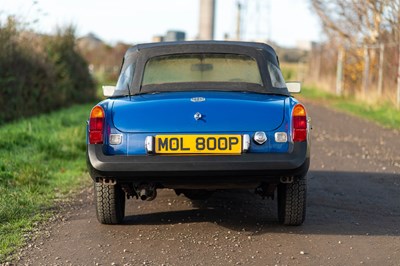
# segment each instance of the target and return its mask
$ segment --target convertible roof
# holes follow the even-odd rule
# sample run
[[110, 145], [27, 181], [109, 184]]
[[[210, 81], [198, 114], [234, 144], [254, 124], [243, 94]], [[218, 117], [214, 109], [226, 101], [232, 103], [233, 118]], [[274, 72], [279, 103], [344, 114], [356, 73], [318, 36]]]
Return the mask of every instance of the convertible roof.
[[226, 51], [233, 52], [236, 50], [243, 50], [243, 48], [247, 48], [249, 50], [253, 49], [260, 50], [267, 52], [273, 56], [276, 56], [274, 49], [270, 46], [264, 43], [251, 42], [229, 41], [181, 41], [179, 42], [164, 42], [150, 43], [138, 44], [131, 47], [127, 50], [126, 55], [147, 49], [157, 49], [167, 48], [172, 53], [174, 49], [177, 53], [185, 53], [192, 52], [200, 48], [207, 51], [222, 48]]
[[[138, 44], [131, 47], [126, 51], [121, 69], [122, 74], [129, 66], [134, 65], [135, 73], [130, 85], [130, 94], [139, 94], [141, 91], [141, 81], [146, 63], [151, 58], [159, 56], [176, 54], [207, 53], [230, 54], [237, 54], [246, 55], [253, 58], [258, 62], [264, 86], [255, 89], [247, 88], [242, 89], [246, 91], [256, 91], [262, 93], [272, 93], [289, 95], [288, 89], [276, 88], [272, 87], [267, 65], [267, 61], [275, 65], [279, 68], [279, 63], [277, 55], [272, 47], [264, 43], [231, 41], [183, 41], [179, 42], [165, 42]], [[216, 84], [209, 84], [210, 90]], [[243, 84], [236, 84], [239, 87], [243, 87]], [[229, 84], [231, 88], [234, 84]], [[197, 86], [200, 84], [193, 84]]]
[[279, 65], [279, 61], [274, 49], [266, 43], [250, 42], [228, 41], [182, 41], [180, 42], [168, 42], [146, 43], [134, 45], [127, 50], [125, 54], [125, 60], [138, 52], [142, 52], [151, 56], [162, 54], [172, 54], [204, 52], [215, 53], [227, 53], [252, 54], [256, 51], [261, 52], [267, 55], [268, 59], [277, 65]]

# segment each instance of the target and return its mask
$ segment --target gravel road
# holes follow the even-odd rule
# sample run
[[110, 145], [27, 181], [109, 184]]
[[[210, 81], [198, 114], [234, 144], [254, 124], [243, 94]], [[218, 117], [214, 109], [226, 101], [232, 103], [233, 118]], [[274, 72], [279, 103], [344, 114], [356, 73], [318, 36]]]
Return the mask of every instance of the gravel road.
[[20, 260], [15, 262], [19, 265], [361, 265], [400, 265], [400, 135], [398, 131], [384, 129], [372, 123], [341, 113], [327, 109], [320, 104], [306, 103], [312, 118], [313, 128], [312, 158], [310, 171], [306, 222], [301, 227], [287, 227], [277, 224], [276, 201], [264, 200], [250, 191], [228, 191], [215, 194], [207, 202], [193, 202], [182, 196], [176, 196], [172, 190], [160, 190], [157, 198], [151, 202], [132, 200], [127, 201], [127, 217], [123, 225], [113, 226], [101, 225], [96, 220], [92, 189], [88, 189], [69, 207], [62, 211], [62, 219], [58, 219], [43, 230], [43, 234], [28, 246], [22, 253]]

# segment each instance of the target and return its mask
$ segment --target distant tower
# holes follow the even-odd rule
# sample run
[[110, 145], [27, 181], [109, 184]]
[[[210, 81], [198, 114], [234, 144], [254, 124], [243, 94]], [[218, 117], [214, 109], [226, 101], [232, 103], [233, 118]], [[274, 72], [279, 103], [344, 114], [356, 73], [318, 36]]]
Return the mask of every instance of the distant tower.
[[198, 39], [201, 40], [210, 40], [214, 39], [214, 35], [215, 13], [215, 0], [200, 0], [200, 7], [199, 34]]

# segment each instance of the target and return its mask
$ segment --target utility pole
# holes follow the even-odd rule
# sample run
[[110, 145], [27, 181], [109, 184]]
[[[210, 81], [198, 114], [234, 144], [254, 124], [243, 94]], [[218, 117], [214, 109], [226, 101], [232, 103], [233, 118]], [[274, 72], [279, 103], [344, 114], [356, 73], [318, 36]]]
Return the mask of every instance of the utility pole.
[[237, 2], [237, 12], [236, 29], [236, 40], [239, 41], [241, 40], [241, 14], [242, 6], [240, 2], [238, 0]]
[[267, 18], [267, 38], [268, 42], [271, 42], [272, 29], [271, 20], [272, 22], [271, 17], [271, 4], [270, 0], [266, 0], [266, 6], [267, 10], [266, 14]]

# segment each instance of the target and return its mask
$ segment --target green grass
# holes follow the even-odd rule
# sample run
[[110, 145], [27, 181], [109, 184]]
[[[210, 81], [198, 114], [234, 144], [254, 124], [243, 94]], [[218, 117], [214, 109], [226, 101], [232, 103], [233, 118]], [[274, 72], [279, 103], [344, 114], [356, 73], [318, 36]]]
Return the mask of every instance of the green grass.
[[366, 119], [377, 123], [385, 127], [395, 129], [400, 129], [400, 111], [393, 106], [393, 105], [389, 103], [385, 104], [369, 104], [355, 99], [350, 97], [340, 97], [330, 93], [311, 87], [302, 87], [302, 91], [299, 97], [301, 99], [311, 99], [315, 100], [322, 101], [326, 104], [338, 110], [344, 111], [348, 113], [353, 114]]
[[85, 135], [86, 121], [92, 105], [80, 105], [48, 114], [7, 124], [0, 127], [0, 262], [4, 261], [9, 255], [25, 243], [27, 234], [40, 222], [50, 218], [52, 207], [55, 199], [62, 198], [83, 185], [89, 184], [90, 180], [86, 171], [85, 154]]

